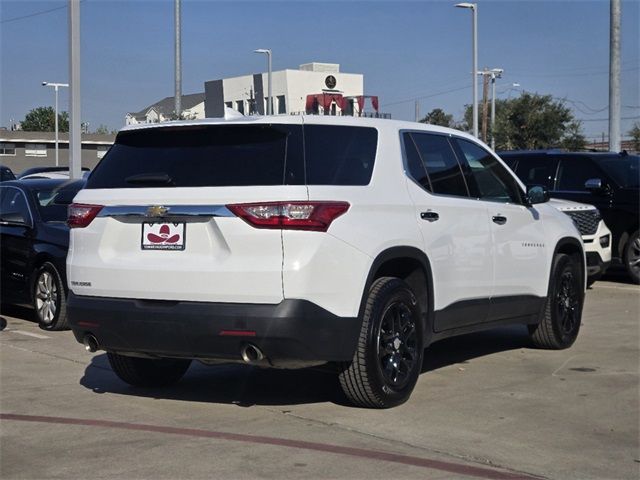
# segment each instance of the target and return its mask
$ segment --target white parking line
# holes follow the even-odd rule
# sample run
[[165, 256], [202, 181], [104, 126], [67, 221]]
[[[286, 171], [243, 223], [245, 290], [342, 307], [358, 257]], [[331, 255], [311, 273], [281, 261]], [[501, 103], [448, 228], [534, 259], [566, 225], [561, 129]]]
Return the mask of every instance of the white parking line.
[[[24, 331], [18, 330], [9, 330], [10, 332], [32, 337], [40, 339], [47, 339], [51, 338], [51, 337], [39, 334]], [[7, 330], [6, 328], [5, 331]]]

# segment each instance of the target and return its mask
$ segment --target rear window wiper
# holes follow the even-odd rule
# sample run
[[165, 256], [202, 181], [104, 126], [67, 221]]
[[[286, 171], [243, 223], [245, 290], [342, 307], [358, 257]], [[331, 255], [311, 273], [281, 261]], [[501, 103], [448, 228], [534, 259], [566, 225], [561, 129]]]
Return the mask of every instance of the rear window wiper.
[[175, 184], [171, 176], [165, 173], [144, 173], [130, 176], [125, 178], [125, 182], [130, 184], [139, 185], [161, 185], [174, 186]]

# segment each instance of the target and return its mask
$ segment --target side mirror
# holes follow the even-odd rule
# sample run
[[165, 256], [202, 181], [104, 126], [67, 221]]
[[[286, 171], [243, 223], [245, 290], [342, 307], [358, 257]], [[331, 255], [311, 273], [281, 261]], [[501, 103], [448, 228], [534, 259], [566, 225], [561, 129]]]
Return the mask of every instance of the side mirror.
[[537, 185], [528, 186], [527, 195], [527, 200], [530, 205], [542, 203], [548, 202], [549, 198], [549, 194], [547, 190], [543, 186]]
[[601, 179], [599, 178], [591, 178], [586, 181], [584, 186], [586, 190], [587, 190], [593, 193], [600, 193], [606, 191], [607, 187], [603, 183]]

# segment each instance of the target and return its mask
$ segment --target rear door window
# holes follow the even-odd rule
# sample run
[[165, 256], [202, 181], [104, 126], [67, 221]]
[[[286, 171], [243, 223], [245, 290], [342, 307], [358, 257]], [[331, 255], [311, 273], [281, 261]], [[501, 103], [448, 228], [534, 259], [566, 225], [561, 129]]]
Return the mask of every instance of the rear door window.
[[414, 141], [422, 161], [426, 169], [431, 185], [431, 191], [435, 194], [441, 194], [468, 197], [469, 195], [460, 165], [446, 136], [414, 132], [410, 134]]
[[119, 134], [115, 143], [89, 177], [86, 188], [182, 187], [276, 185], [304, 183], [304, 168], [302, 154], [302, 127], [295, 125], [203, 125], [195, 126], [165, 127], [125, 131]]
[[0, 187], [0, 221], [12, 224], [31, 224], [31, 217], [28, 205], [24, 193], [16, 187]]
[[558, 163], [557, 159], [546, 155], [540, 157], [530, 156], [518, 158], [516, 173], [525, 185], [531, 186], [534, 185], [540, 185], [549, 189], [553, 188]]
[[304, 125], [304, 132], [306, 175], [307, 185], [368, 185], [371, 179], [376, 155], [378, 134], [376, 129], [364, 127], [317, 125]]

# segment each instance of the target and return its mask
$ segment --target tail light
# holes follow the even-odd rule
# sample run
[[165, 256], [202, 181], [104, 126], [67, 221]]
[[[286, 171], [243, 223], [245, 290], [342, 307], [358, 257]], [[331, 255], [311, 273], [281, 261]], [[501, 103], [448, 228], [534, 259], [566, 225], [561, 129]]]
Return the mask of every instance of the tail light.
[[321, 201], [311, 201], [307, 202], [297, 201], [295, 202], [273, 202], [238, 204], [226, 205], [229, 210], [255, 228], [301, 230], [326, 232], [333, 221], [349, 209], [349, 204], [345, 202]]
[[101, 210], [104, 206], [100, 205], [78, 204], [74, 203], [68, 206], [68, 214], [67, 223], [70, 228], [82, 228], [87, 227]]

